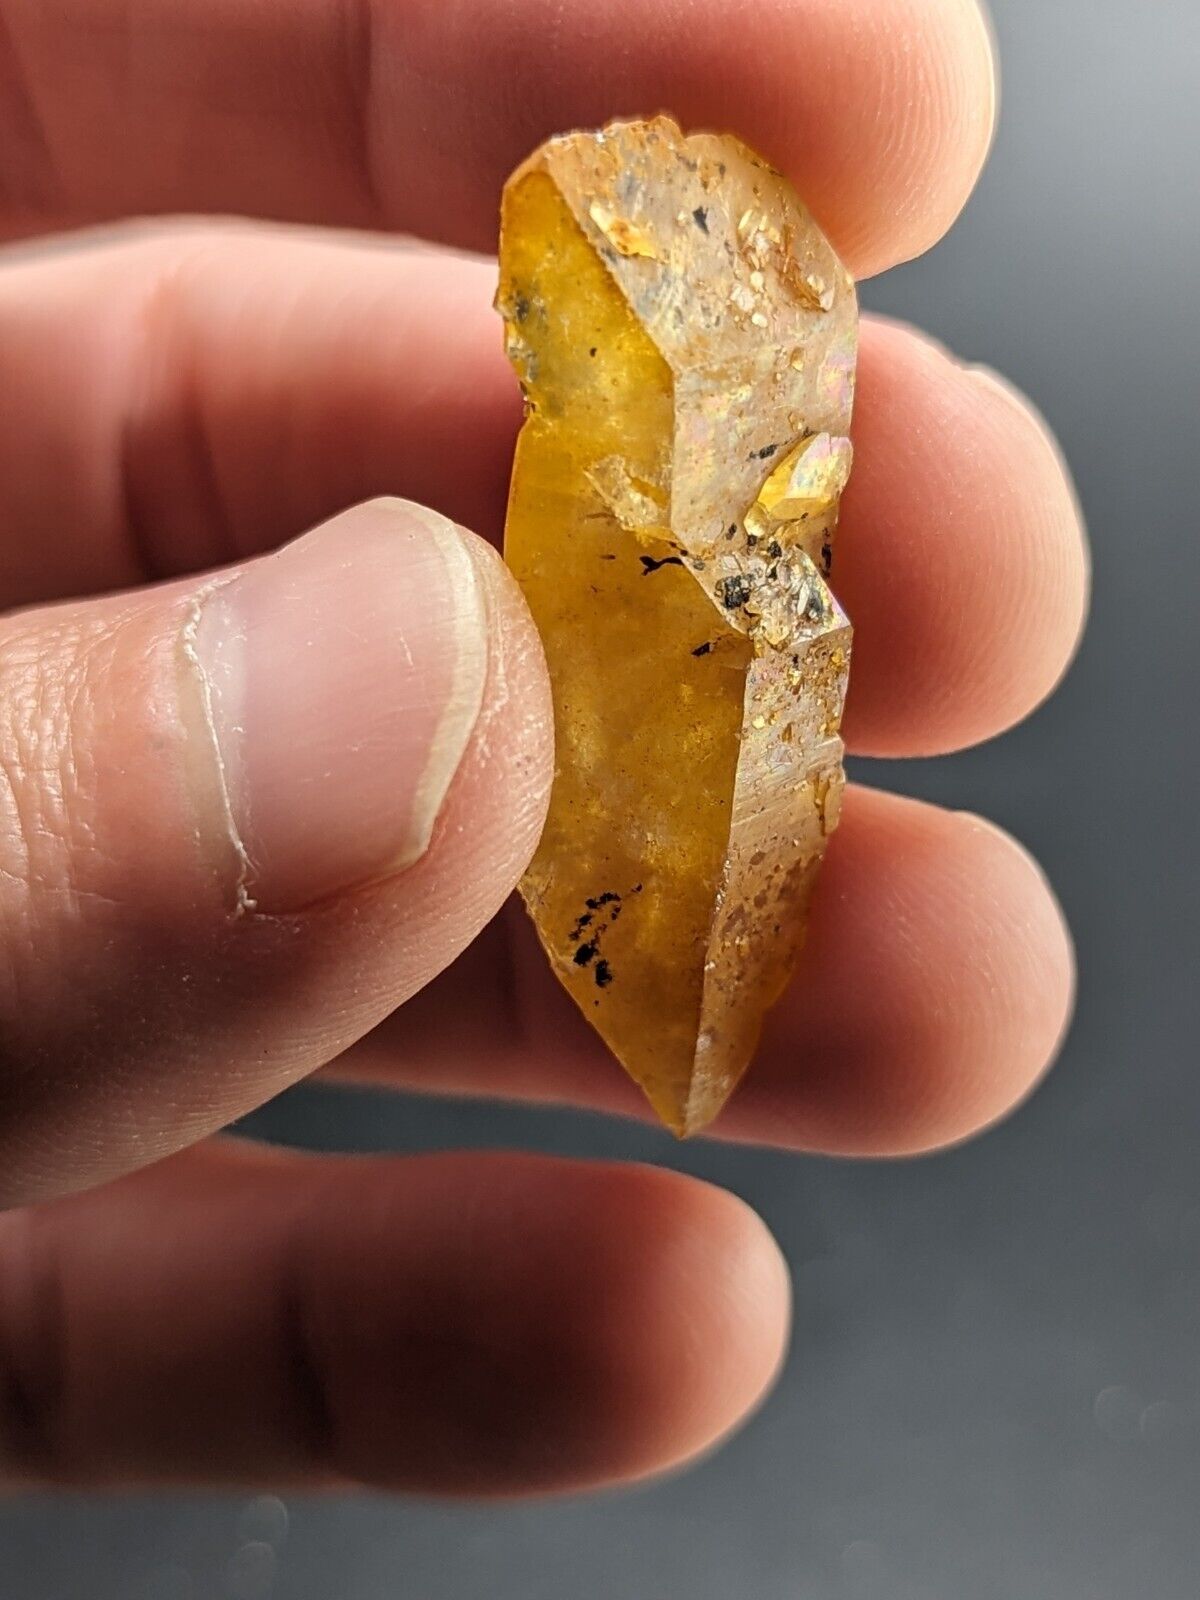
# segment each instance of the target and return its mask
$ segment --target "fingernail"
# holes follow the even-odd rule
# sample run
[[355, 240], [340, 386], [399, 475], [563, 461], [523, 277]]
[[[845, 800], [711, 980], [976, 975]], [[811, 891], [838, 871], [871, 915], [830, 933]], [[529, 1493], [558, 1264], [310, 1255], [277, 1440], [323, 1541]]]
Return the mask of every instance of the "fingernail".
[[199, 676], [229, 827], [242, 864], [241, 901], [265, 911], [290, 912], [406, 869], [423, 855], [479, 714], [488, 664], [486, 608], [469, 536], [432, 511], [401, 500], [378, 500], [359, 506], [199, 594], [184, 644]]

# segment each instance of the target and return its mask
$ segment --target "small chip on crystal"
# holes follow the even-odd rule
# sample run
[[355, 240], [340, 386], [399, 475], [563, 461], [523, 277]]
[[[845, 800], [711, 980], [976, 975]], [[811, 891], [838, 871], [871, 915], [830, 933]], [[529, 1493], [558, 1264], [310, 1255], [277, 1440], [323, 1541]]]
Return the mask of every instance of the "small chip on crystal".
[[591, 219], [619, 253], [627, 257], [639, 256], [657, 259], [658, 253], [653, 241], [645, 231], [637, 227], [627, 219], [609, 210], [595, 201], [588, 210]]

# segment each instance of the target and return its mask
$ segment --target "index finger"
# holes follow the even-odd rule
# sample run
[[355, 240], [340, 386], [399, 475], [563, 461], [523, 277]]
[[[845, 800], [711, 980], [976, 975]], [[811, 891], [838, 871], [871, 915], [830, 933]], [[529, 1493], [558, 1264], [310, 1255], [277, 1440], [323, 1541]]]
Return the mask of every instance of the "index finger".
[[490, 0], [292, 0], [57, 0], [0, 0], [0, 201], [10, 226], [183, 210], [245, 213], [332, 224], [405, 230], [457, 245], [492, 249], [499, 189], [508, 171], [541, 139], [572, 127], [667, 110], [684, 124], [734, 131], [789, 174], [854, 274], [864, 277], [924, 251], [946, 231], [970, 193], [987, 151], [995, 116], [994, 74], [988, 27], [977, 0]]

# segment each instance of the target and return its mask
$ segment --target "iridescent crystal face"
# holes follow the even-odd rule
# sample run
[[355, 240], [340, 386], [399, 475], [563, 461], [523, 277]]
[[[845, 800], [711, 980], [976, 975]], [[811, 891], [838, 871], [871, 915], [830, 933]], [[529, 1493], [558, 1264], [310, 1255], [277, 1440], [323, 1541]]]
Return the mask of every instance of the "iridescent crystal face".
[[801, 945], [808, 900], [843, 789], [841, 722], [852, 631], [827, 582], [839, 498], [848, 475], [858, 307], [850, 278], [786, 181], [734, 138], [684, 134], [667, 118], [552, 139], [512, 175], [503, 198], [499, 306], [528, 409], [514, 464], [505, 553], [524, 590], [545, 644], [555, 698], [558, 765], [547, 828], [521, 889], [557, 975], [671, 1128], [683, 1135], [704, 1126], [719, 1110], [753, 1055], [764, 1012], [786, 984]]

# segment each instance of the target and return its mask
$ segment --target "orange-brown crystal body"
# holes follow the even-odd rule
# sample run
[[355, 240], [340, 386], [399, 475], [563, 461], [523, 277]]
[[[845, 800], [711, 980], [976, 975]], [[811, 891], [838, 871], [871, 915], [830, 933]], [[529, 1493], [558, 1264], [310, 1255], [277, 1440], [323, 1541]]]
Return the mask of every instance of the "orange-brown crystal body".
[[667, 1124], [686, 1135], [715, 1117], [748, 1064], [766, 1011], [788, 981], [802, 941], [807, 904], [843, 790], [841, 726], [852, 630], [826, 582], [839, 496], [848, 472], [858, 309], [852, 282], [788, 183], [734, 138], [689, 135], [663, 117], [550, 140], [513, 174], [504, 191], [499, 306], [528, 406], [514, 467], [504, 549], [545, 642], [555, 702], [557, 769], [547, 826], [521, 889], [556, 973]]

